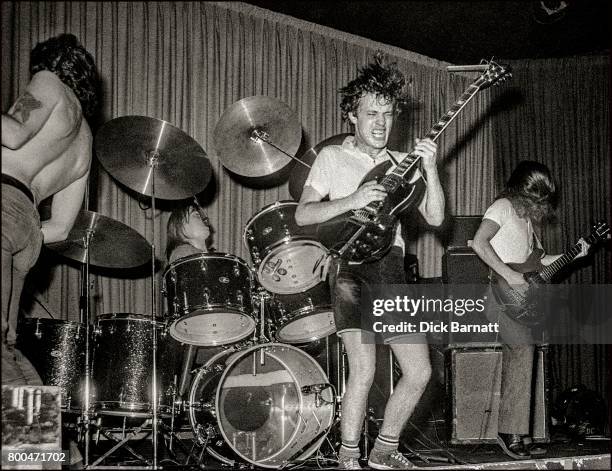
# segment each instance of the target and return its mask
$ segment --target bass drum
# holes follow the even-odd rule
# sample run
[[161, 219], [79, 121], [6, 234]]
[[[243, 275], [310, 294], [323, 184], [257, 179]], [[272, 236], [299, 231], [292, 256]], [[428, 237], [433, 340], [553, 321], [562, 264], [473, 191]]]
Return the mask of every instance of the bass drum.
[[281, 468], [295, 460], [305, 460], [320, 447], [334, 419], [335, 397], [324, 372], [316, 361], [298, 348], [289, 345], [270, 343], [242, 349], [229, 349], [210, 359], [198, 372], [192, 384], [189, 397], [189, 418], [196, 439], [202, 445], [206, 444], [210, 455], [231, 466], [243, 460], [264, 468]]

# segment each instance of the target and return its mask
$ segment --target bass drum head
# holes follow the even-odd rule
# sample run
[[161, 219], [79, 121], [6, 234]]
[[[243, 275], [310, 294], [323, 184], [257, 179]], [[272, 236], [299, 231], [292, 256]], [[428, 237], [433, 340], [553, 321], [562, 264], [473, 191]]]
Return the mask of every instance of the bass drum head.
[[171, 324], [169, 330], [171, 336], [178, 341], [182, 343], [198, 346], [214, 346], [230, 344], [245, 339], [253, 333], [256, 327], [255, 320], [251, 317], [240, 312], [231, 312], [227, 311], [217, 312], [200, 311], [202, 310], [191, 313], [178, 319]]
[[333, 394], [328, 388], [321, 392], [321, 404], [315, 405], [315, 394], [303, 394], [302, 387], [314, 384], [328, 383], [327, 377], [314, 359], [296, 347], [280, 344], [265, 344], [251, 347], [230, 358], [220, 379], [216, 395], [215, 409], [218, 426], [225, 440], [239, 457], [258, 466], [269, 468], [281, 468], [295, 458], [305, 459], [319, 448], [333, 419], [335, 405]]
[[320, 271], [323, 267], [321, 265], [327, 253], [327, 249], [319, 242], [312, 240], [298, 239], [281, 243], [272, 249], [259, 266], [257, 275], [259, 283], [268, 291], [279, 294], [292, 294], [306, 291], [321, 282]]
[[198, 371], [191, 385], [189, 397], [189, 419], [195, 439], [199, 446], [206, 446], [206, 452], [215, 459], [230, 466], [235, 466], [239, 458], [225, 441], [222, 436], [217, 423], [215, 407], [215, 397], [220, 378], [231, 355], [238, 351], [238, 348], [229, 348], [218, 353], [208, 360]]

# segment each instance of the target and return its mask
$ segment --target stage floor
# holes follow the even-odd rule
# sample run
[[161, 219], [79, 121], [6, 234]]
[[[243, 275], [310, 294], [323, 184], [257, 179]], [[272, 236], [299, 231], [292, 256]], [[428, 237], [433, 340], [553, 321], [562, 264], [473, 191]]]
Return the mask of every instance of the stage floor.
[[[480, 469], [484, 470], [507, 469], [610, 469], [610, 440], [585, 440], [568, 443], [551, 443], [545, 446], [547, 454], [536, 460], [512, 461], [495, 445], [454, 445], [444, 449], [413, 449], [422, 458], [412, 457], [406, 453], [418, 468], [446, 470], [453, 469]], [[199, 465], [194, 464], [193, 458], [189, 463], [176, 447], [177, 459], [171, 459], [160, 443], [158, 454], [158, 463], [163, 469], [176, 470], [218, 469], [222, 470], [241, 469], [265, 469], [242, 463], [238, 465], [230, 466], [205, 455]], [[133, 469], [146, 468], [146, 463], [137, 460], [125, 450], [118, 450], [93, 469], [118, 469], [117, 466], [127, 467]], [[328, 470], [338, 469], [333, 461], [324, 459], [318, 461], [311, 459], [306, 462], [287, 466], [286, 470]], [[147, 458], [151, 459], [150, 440], [145, 440], [137, 446], [133, 441], [129, 445]], [[91, 449], [91, 464], [109, 447], [101, 442]], [[367, 468], [364, 461], [362, 465]]]

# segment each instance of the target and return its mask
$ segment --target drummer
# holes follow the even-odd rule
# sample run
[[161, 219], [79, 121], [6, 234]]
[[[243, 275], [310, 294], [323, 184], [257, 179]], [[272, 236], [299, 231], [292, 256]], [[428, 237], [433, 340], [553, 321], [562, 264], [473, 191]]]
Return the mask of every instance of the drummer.
[[204, 253], [213, 252], [213, 230], [209, 220], [204, 210], [193, 203], [175, 209], [171, 214], [168, 220], [167, 227], [167, 236], [166, 257], [169, 263], [186, 256]]

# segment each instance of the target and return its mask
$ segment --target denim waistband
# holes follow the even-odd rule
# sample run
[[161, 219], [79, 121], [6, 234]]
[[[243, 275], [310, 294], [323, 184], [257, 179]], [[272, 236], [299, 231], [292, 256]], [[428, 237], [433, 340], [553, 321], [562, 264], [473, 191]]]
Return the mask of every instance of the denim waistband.
[[12, 186], [17, 189], [24, 193], [33, 204], [35, 204], [33, 195], [31, 191], [25, 184], [11, 176], [6, 174], [2, 174], [2, 181], [1, 179], [2, 184], [6, 184]]

